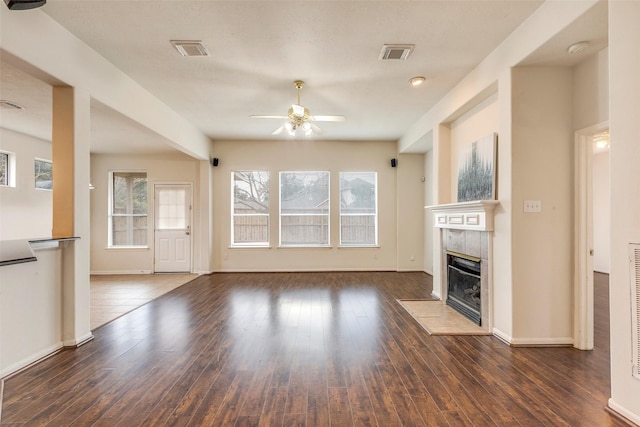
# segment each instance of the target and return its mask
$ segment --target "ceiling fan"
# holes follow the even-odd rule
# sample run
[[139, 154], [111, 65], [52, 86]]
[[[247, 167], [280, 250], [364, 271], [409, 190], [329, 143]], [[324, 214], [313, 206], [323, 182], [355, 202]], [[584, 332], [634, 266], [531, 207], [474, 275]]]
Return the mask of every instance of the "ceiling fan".
[[325, 132], [313, 122], [338, 122], [346, 120], [346, 117], [338, 115], [316, 115], [312, 116], [307, 108], [303, 107], [300, 103], [300, 92], [305, 83], [301, 80], [297, 80], [293, 82], [298, 92], [297, 104], [294, 104], [289, 108], [287, 116], [263, 115], [252, 115], [251, 118], [270, 119], [286, 119], [285, 123], [271, 134], [276, 136], [286, 130], [288, 134], [294, 136], [299, 129], [306, 135], [310, 135], [314, 132], [320, 134]]

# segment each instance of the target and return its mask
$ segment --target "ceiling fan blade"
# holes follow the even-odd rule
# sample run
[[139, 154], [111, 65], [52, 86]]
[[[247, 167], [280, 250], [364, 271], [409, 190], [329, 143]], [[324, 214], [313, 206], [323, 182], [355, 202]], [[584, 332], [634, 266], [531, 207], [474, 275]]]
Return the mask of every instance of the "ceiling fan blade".
[[288, 117], [286, 116], [265, 115], [251, 115], [250, 118], [267, 119], [285, 119]]
[[280, 127], [273, 132], [272, 131], [272, 135], [277, 135], [281, 133], [282, 133], [285, 128], [284, 124], [283, 126]]
[[346, 120], [346, 116], [334, 115], [315, 115], [310, 117], [310, 120], [314, 121], [335, 122], [341, 122]]
[[326, 133], [324, 130], [312, 122], [310, 120], [309, 124], [310, 124], [314, 134], [321, 135]]

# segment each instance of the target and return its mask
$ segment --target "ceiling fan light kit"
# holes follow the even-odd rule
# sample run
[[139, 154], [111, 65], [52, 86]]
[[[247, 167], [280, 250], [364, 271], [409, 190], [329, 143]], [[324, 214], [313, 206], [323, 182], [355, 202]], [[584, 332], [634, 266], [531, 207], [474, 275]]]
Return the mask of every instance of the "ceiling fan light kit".
[[335, 122], [347, 120], [344, 116], [312, 116], [307, 108], [301, 105], [300, 98], [300, 92], [304, 85], [304, 81], [297, 80], [293, 82], [297, 90], [297, 104], [292, 104], [288, 111], [286, 116], [258, 115], [249, 116], [252, 118], [285, 119], [284, 125], [272, 132], [272, 135], [277, 135], [286, 130], [290, 136], [296, 136], [298, 129], [306, 136], [311, 136], [314, 132], [320, 134], [325, 133], [322, 129], [313, 123], [320, 121]]

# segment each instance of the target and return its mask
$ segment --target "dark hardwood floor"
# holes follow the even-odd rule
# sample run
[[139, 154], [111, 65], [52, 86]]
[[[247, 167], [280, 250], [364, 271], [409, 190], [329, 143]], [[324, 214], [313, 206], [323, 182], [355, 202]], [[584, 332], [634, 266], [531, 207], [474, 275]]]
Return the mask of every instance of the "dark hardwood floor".
[[95, 340], [77, 349], [64, 351], [5, 381], [2, 425], [155, 426], [165, 425], [308, 426], [378, 425], [383, 426], [624, 426], [603, 409], [610, 395], [607, 276], [596, 275], [596, 350], [583, 352], [572, 348], [511, 348], [492, 336], [429, 336], [394, 299], [410, 299], [429, 298], [432, 279], [423, 273], [383, 273], [307, 273], [217, 274], [203, 276], [96, 330]]

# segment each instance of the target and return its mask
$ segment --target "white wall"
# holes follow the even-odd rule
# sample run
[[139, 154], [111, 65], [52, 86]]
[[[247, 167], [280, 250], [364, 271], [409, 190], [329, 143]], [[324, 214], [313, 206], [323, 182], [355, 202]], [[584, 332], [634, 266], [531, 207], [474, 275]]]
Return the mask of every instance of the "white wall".
[[0, 267], [0, 281], [2, 288], [0, 295], [0, 364], [0, 378], [26, 366], [62, 347], [62, 313], [63, 309], [62, 296], [62, 251], [59, 247], [34, 251], [38, 260], [34, 262], [4, 266]]
[[606, 273], [610, 273], [610, 190], [609, 167], [609, 152], [605, 151], [594, 155], [592, 164], [593, 168], [593, 245], [594, 252], [593, 261], [593, 269], [599, 272]]
[[[193, 185], [194, 203], [194, 216], [201, 212], [207, 216], [209, 212], [199, 209], [203, 199], [198, 196], [201, 186], [200, 168], [203, 164], [208, 167], [208, 162], [203, 162], [177, 152], [173, 155], [117, 155], [95, 154], [91, 155], [91, 181], [95, 187], [91, 192], [91, 270], [92, 274], [132, 274], [153, 272], [153, 249], [154, 183], [189, 183]], [[148, 248], [122, 249], [108, 249], [108, 201], [109, 171], [124, 171], [146, 171], [148, 187]], [[194, 217], [192, 237], [194, 247], [199, 249], [202, 239], [209, 239], [195, 226], [200, 222], [200, 218]]]
[[[397, 189], [401, 175], [411, 178], [422, 175], [422, 162], [399, 160], [397, 169], [390, 166], [390, 159], [397, 157], [395, 142], [381, 142], [303, 141], [288, 140], [284, 141], [214, 141], [212, 154], [220, 159], [220, 165], [213, 170], [213, 237], [212, 268], [217, 271], [291, 271], [320, 270], [397, 270], [397, 246], [405, 243], [397, 239]], [[330, 248], [278, 248], [278, 171], [303, 170], [331, 171], [331, 181]], [[271, 175], [270, 231], [271, 249], [230, 248], [231, 200], [231, 172], [235, 170], [258, 170], [269, 171]], [[378, 177], [379, 248], [339, 248], [339, 210], [335, 201], [339, 199], [339, 171], [377, 171]], [[405, 226], [422, 229], [423, 216], [421, 211], [407, 218]], [[415, 248], [417, 256], [421, 257], [422, 240], [418, 243], [412, 240], [408, 244]], [[422, 269], [421, 261], [416, 258], [417, 269]]]
[[640, 380], [633, 377], [629, 360], [632, 353], [632, 337], [636, 331], [631, 331], [631, 320], [629, 250], [629, 243], [640, 243], [640, 170], [638, 166], [640, 157], [640, 87], [640, 28], [638, 21], [640, 14], [640, 1], [609, 1], [609, 12], [610, 133], [611, 141], [610, 156], [611, 178], [611, 264], [610, 287], [611, 375], [611, 393], [610, 406], [640, 425]]
[[573, 71], [574, 115], [574, 129], [579, 130], [602, 122], [608, 120], [609, 116], [609, 97], [608, 80], [609, 76], [608, 67], [608, 49], [604, 49], [587, 58], [582, 62], [574, 67]]
[[51, 237], [52, 229], [52, 191], [35, 189], [34, 168], [34, 158], [52, 160], [52, 147], [50, 142], [6, 129], [0, 127], [0, 151], [15, 153], [16, 187], [0, 187], [0, 240], [6, 240]]

